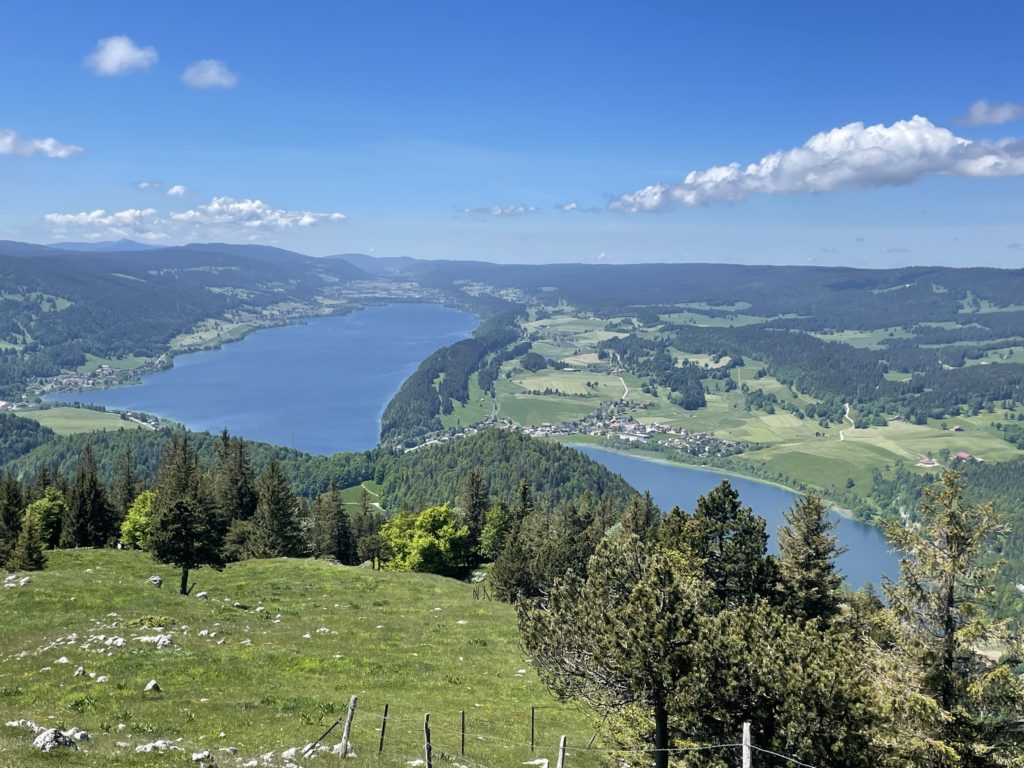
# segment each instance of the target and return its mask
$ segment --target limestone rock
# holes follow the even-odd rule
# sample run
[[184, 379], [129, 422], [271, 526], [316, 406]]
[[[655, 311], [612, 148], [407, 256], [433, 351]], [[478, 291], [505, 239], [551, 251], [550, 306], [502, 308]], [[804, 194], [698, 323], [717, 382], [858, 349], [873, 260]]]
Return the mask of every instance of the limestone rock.
[[162, 586], [162, 578], [156, 575], [152, 575], [147, 581], [158, 588]]
[[146, 685], [144, 689], [145, 692], [161, 692], [162, 689], [155, 679], [151, 679]]
[[56, 728], [51, 728], [44, 731], [37, 736], [33, 742], [33, 747], [44, 752], [49, 752], [54, 749], [61, 748], [69, 748], [75, 750], [79, 749], [76, 742]]

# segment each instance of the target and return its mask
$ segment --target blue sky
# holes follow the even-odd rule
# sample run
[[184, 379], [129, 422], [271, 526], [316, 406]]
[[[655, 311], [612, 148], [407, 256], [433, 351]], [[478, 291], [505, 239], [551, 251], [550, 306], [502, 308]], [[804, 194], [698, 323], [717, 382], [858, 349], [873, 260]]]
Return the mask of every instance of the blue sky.
[[1024, 7], [1017, 3], [675, 3], [311, 3], [11, 3], [5, 4], [0, 41], [0, 239], [48, 241], [127, 237], [159, 243], [220, 240], [265, 242], [316, 254], [346, 252], [509, 261], [726, 261], [874, 266], [911, 263], [1017, 265], [1024, 261], [1024, 143], [1024, 55], [1020, 41]]

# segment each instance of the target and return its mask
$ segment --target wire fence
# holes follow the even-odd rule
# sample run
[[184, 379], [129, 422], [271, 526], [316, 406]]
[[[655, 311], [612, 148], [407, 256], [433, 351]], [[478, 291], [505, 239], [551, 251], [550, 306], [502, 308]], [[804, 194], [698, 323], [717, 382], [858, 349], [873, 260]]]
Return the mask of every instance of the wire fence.
[[562, 733], [552, 742], [548, 726], [544, 738], [538, 738], [537, 711], [558, 709], [554, 707], [532, 707], [529, 713], [528, 730], [525, 716], [522, 722], [500, 721], [476, 715], [472, 710], [446, 710], [415, 716], [408, 712], [399, 713], [386, 709], [384, 714], [363, 709], [355, 716], [353, 702], [346, 728], [351, 743], [358, 746], [360, 764], [432, 768], [434, 763], [455, 768], [493, 768], [510, 765], [530, 765], [546, 768], [557, 763], [560, 768], [609, 764], [638, 765], [653, 762], [655, 755], [662, 752], [676, 758], [710, 752], [729, 753], [726, 764], [749, 766], [765, 765], [753, 757], [759, 754], [769, 758], [773, 766], [781, 762], [803, 768], [819, 768], [796, 757], [758, 746], [749, 739], [749, 727], [744, 727], [744, 741], [669, 747], [663, 750], [594, 745], [597, 734], [587, 744], [568, 748]]

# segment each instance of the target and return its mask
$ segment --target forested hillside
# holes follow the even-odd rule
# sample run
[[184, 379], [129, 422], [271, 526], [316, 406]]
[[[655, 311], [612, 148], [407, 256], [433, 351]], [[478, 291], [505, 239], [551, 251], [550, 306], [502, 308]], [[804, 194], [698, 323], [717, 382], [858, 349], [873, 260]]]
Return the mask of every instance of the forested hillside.
[[15, 397], [32, 378], [52, 376], [85, 363], [86, 352], [101, 357], [154, 356], [165, 350], [169, 340], [207, 318], [219, 318], [236, 309], [259, 310], [285, 301], [311, 301], [326, 285], [367, 276], [364, 272], [342, 260], [318, 260], [290, 252], [251, 246], [193, 246], [120, 252], [76, 253], [0, 243], [0, 396]]

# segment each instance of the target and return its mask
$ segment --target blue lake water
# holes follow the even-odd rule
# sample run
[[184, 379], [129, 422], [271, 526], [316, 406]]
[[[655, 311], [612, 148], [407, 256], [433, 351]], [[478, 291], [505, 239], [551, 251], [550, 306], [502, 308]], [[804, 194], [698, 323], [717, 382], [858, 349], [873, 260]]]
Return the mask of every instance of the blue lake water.
[[139, 385], [88, 392], [58, 394], [47, 399], [80, 402], [149, 413], [177, 421], [196, 431], [219, 431], [226, 426], [232, 434], [320, 454], [371, 449], [379, 442], [380, 418], [386, 405], [423, 359], [434, 351], [469, 336], [478, 323], [477, 315], [431, 304], [394, 304], [364, 309], [347, 315], [311, 318], [299, 324], [261, 330], [219, 349], [177, 356], [172, 369], [147, 375]]
[[[479, 319], [471, 314], [431, 304], [396, 304], [370, 308], [342, 316], [312, 318], [299, 324], [263, 330], [219, 349], [176, 357], [172, 369], [145, 376], [140, 385], [97, 391], [54, 395], [49, 400], [77, 401], [119, 409], [147, 412], [184, 423], [189, 429], [216, 432], [227, 426], [232, 434], [319, 454], [370, 449], [378, 443], [380, 417], [387, 403], [424, 358], [437, 349], [469, 336]], [[796, 496], [783, 488], [699, 468], [659, 462], [592, 446], [575, 446], [624, 478], [640, 491], [648, 490], [663, 510], [678, 505], [692, 512], [697, 498], [727, 477], [739, 491], [742, 502], [767, 519], [772, 535]], [[877, 528], [837, 516], [839, 542], [850, 550], [838, 561], [844, 574], [854, 586], [897, 574], [897, 562]]]
[[[784, 522], [783, 515], [797, 497], [793, 492], [777, 486], [711, 470], [657, 461], [589, 445], [573, 445], [579, 450], [625, 478], [636, 490], [650, 492], [655, 502], [666, 511], [677, 505], [683, 509], [692, 512], [699, 496], [705, 494], [726, 478], [738, 492], [742, 503], [767, 520], [771, 538], [769, 545], [770, 551], [777, 552], [775, 533]], [[859, 587], [869, 581], [879, 586], [882, 575], [898, 577], [898, 559], [889, 549], [885, 537], [878, 528], [833, 513], [839, 544], [849, 550], [838, 558], [838, 567], [852, 586]]]

